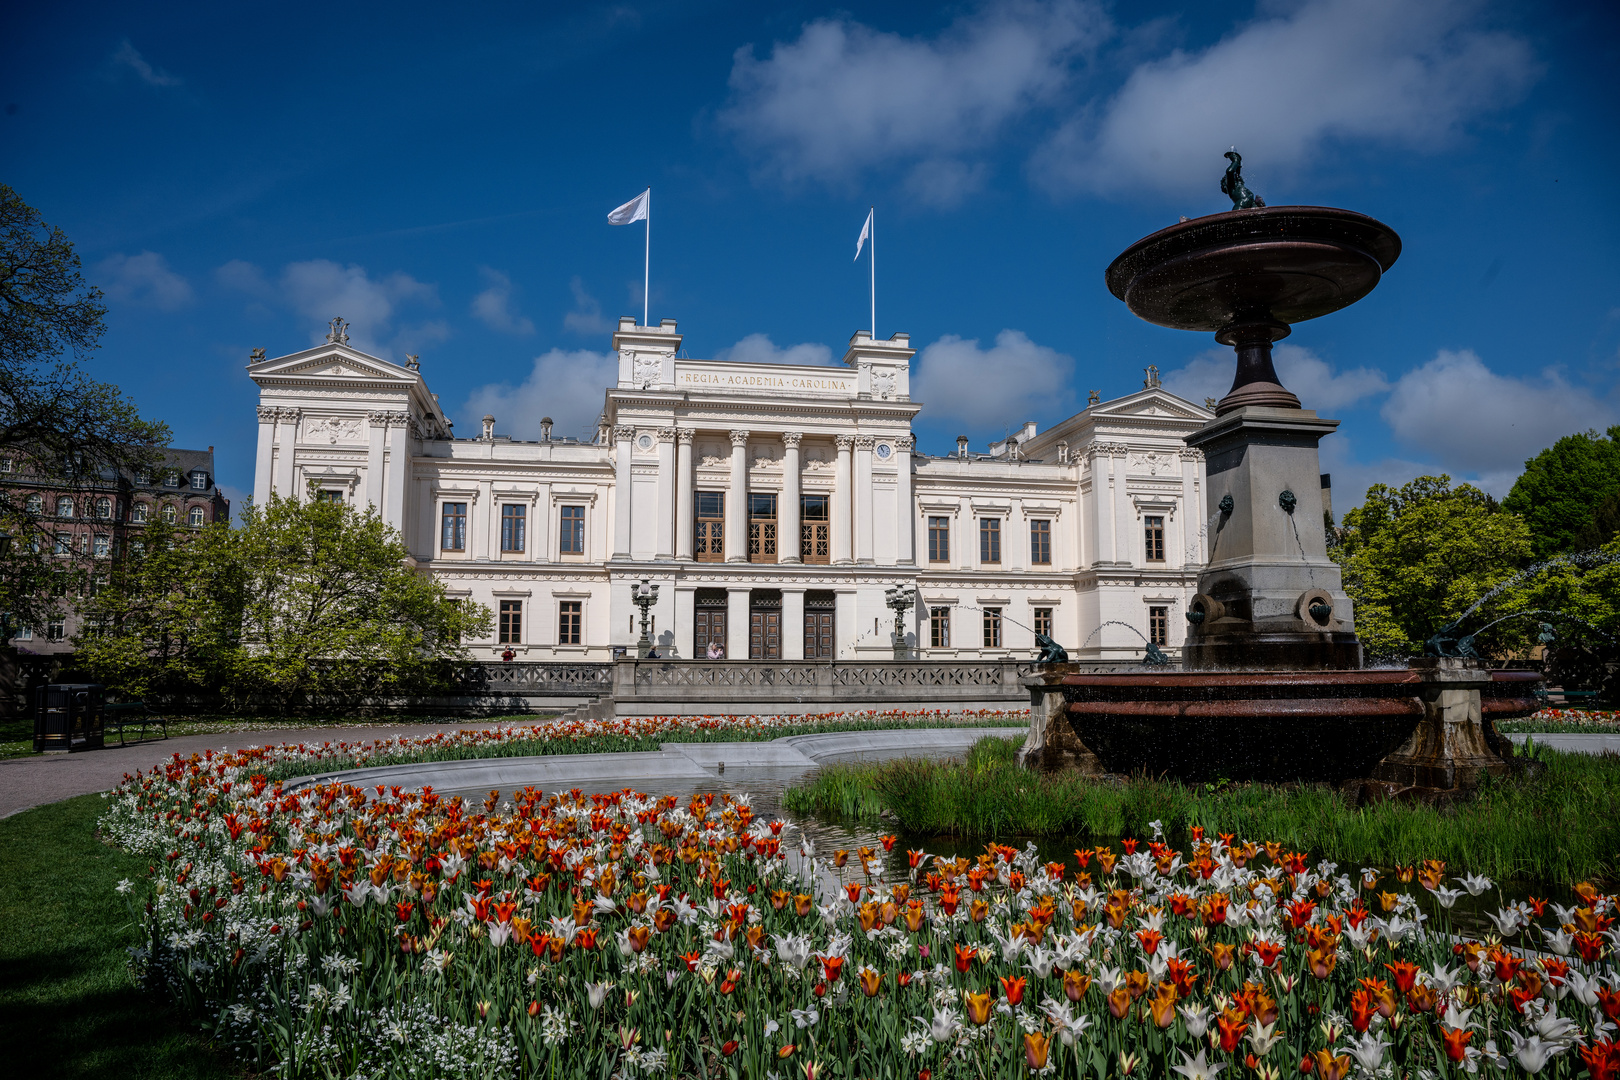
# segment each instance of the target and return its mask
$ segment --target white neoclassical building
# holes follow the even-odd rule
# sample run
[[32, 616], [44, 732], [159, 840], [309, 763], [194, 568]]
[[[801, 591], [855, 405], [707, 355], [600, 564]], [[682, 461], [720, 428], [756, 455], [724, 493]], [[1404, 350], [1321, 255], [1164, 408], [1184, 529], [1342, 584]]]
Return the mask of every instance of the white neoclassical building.
[[254, 500], [278, 491], [373, 504], [401, 534], [421, 569], [442, 579], [451, 595], [485, 604], [495, 613], [495, 633], [472, 646], [478, 655], [550, 661], [608, 659], [640, 636], [632, 589], [643, 578], [659, 586], [652, 631], [661, 656], [701, 658], [713, 642], [731, 659], [877, 659], [892, 655], [887, 589], [914, 586], [921, 602], [908, 613], [907, 638], [922, 658], [1028, 656], [1037, 630], [1051, 635], [1077, 658], [1139, 658], [1148, 638], [1176, 650], [1206, 548], [1201, 523], [1205, 463], [1183, 440], [1213, 414], [1159, 388], [1151, 374], [1143, 391], [1089, 407], [1043, 433], [1032, 424], [985, 453], [921, 454], [911, 424], [926, 405], [910, 400], [910, 339], [855, 335], [839, 368], [684, 359], [675, 321], [647, 327], [625, 317], [612, 337], [620, 365], [593, 442], [551, 437], [548, 421], [538, 442], [504, 437], [489, 416], [477, 437], [459, 437], [414, 363], [403, 367], [350, 348], [340, 323], [322, 346], [248, 365], [261, 394]]

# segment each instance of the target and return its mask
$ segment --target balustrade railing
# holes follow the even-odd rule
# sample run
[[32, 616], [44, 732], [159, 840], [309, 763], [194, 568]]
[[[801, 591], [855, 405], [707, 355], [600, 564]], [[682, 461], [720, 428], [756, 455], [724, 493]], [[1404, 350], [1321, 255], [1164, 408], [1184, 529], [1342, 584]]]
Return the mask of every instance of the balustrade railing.
[[625, 659], [614, 665], [612, 693], [616, 701], [646, 700], [692, 701], [713, 700], [717, 708], [734, 701], [789, 701], [801, 703], [822, 700], [832, 704], [883, 703], [893, 701], [1003, 701], [1027, 705], [1029, 694], [1020, 679], [1034, 669], [1034, 664], [1023, 660], [963, 662], [939, 661], [874, 661], [870, 662], [647, 660]]

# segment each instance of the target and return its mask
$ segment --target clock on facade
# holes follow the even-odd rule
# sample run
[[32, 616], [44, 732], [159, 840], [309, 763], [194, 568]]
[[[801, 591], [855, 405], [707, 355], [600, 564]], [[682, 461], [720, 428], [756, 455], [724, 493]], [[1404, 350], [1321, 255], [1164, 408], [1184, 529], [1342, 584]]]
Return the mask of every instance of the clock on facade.
[[891, 457], [892, 449], [889, 444], [884, 443], [876, 445], [875, 452], [878, 459], [886, 461]]
[[637, 440], [637, 445], [643, 450], [651, 449], [653, 442], [652, 436], [646, 433], [642, 433]]

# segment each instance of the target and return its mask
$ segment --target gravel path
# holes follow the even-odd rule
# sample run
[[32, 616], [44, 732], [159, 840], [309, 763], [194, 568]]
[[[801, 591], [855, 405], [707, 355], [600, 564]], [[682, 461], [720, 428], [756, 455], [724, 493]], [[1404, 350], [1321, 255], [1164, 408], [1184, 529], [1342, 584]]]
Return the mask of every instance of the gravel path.
[[489, 724], [472, 722], [460, 724], [420, 724], [398, 723], [364, 727], [264, 729], [177, 737], [77, 753], [56, 753], [0, 761], [0, 819], [23, 810], [88, 793], [108, 790], [121, 782], [126, 773], [150, 769], [169, 760], [176, 753], [186, 756], [209, 749], [223, 749], [301, 741], [354, 741], [401, 735], [420, 735], [466, 727], [481, 728]]

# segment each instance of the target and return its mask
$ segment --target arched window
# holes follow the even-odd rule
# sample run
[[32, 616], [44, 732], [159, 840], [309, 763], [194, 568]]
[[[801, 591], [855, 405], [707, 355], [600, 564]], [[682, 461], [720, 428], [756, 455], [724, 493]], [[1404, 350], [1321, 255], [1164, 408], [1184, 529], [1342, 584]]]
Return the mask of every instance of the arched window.
[[105, 520], [113, 517], [113, 504], [111, 499], [107, 497], [100, 497], [96, 500], [95, 509], [97, 518]]
[[56, 502], [56, 516], [63, 518], [70, 518], [74, 516], [74, 505], [72, 497], [61, 497]]
[[161, 514], [163, 522], [167, 524], [175, 524], [178, 516], [176, 508], [171, 504], [165, 504], [162, 509]]
[[36, 493], [28, 496], [26, 503], [27, 512], [38, 515], [43, 513], [43, 508], [44, 504], [42, 495]]
[[145, 502], [136, 502], [132, 504], [131, 519], [134, 523], [144, 523], [148, 521], [149, 517], [149, 504]]
[[188, 513], [188, 524], [192, 527], [201, 527], [205, 522], [205, 513], [203, 507], [192, 507]]

